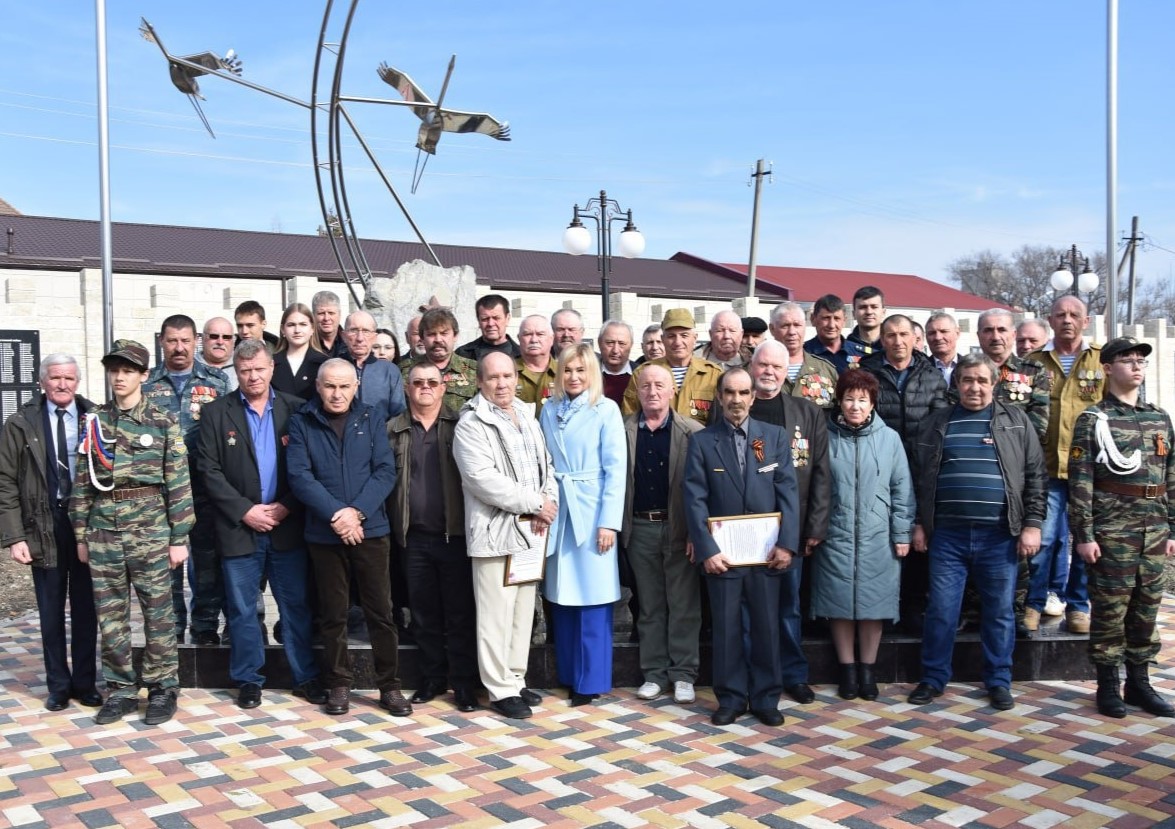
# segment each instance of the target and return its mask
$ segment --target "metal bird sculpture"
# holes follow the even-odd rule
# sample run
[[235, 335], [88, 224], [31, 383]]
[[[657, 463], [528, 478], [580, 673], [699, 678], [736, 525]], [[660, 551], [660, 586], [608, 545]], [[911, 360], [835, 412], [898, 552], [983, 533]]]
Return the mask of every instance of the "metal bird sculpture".
[[407, 74], [382, 63], [378, 67], [379, 77], [386, 83], [395, 88], [421, 121], [416, 145], [418, 153], [411, 191], [416, 192], [428, 161], [427, 157], [422, 158], [421, 153], [435, 156], [437, 145], [443, 132], [464, 133], [480, 133], [502, 141], [511, 141], [508, 122], [500, 122], [488, 113], [467, 112], [443, 108], [443, 102], [449, 82], [455, 67], [455, 54], [450, 60], [440, 94], [434, 103]]
[[242, 62], [232, 48], [222, 58], [210, 51], [182, 57], [173, 56], [167, 51], [154, 29], [148, 21], [141, 19], [140, 32], [145, 39], [156, 44], [168, 61], [170, 78], [174, 86], [188, 97], [205, 128], [212, 137], [216, 137], [199, 103], [203, 98], [196, 78], [203, 75], [225, 72], [238, 76], [242, 73]]

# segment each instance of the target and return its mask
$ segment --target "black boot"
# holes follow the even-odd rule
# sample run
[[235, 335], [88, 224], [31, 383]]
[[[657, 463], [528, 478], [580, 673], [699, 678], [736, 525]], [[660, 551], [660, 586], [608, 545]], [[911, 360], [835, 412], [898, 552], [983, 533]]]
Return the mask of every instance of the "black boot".
[[1125, 702], [1131, 705], [1135, 705], [1156, 716], [1165, 717], [1175, 717], [1175, 706], [1158, 694], [1150, 683], [1148, 675], [1148, 667], [1146, 663], [1138, 664], [1126, 663]]
[[842, 664], [840, 666], [840, 680], [838, 690], [838, 695], [842, 698], [848, 700], [854, 699], [858, 697], [859, 689], [856, 663]]
[[876, 664], [870, 663], [859, 663], [859, 694], [860, 698], [868, 701], [872, 701], [877, 699], [879, 695], [879, 689], [877, 685], [874, 668]]
[[1124, 718], [1127, 712], [1120, 691], [1118, 665], [1096, 664], [1097, 678], [1096, 706], [1099, 713], [1112, 718]]

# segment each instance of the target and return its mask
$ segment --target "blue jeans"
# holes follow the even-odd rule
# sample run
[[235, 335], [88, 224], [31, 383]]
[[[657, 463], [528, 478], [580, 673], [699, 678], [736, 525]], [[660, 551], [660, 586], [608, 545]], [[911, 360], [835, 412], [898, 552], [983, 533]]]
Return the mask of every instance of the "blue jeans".
[[[1039, 611], [1043, 610], [1049, 592], [1053, 592], [1063, 601], [1067, 596], [1066, 586], [1070, 573], [1070, 531], [1068, 519], [1068, 484], [1066, 480], [1049, 478], [1047, 512], [1043, 526], [1040, 550], [1029, 559], [1029, 589], [1025, 605]], [[1088, 596], [1085, 600], [1088, 606]]]
[[267, 535], [257, 533], [255, 552], [242, 556], [221, 556], [225, 596], [225, 606], [231, 643], [229, 673], [233, 682], [264, 684], [263, 670], [265, 659], [264, 644], [256, 609], [262, 575], [266, 575], [282, 619], [284, 649], [296, 686], [316, 678], [320, 675], [312, 649], [312, 614], [308, 605], [309, 575], [308, 555], [305, 549], [275, 552]]
[[957, 527], [939, 527], [934, 530], [929, 550], [930, 591], [924, 626], [922, 655], [923, 680], [941, 691], [950, 680], [955, 639], [964, 589], [969, 575], [981, 598], [981, 621], [980, 636], [984, 660], [983, 680], [986, 687], [1001, 686], [1010, 687], [1013, 649], [1015, 644], [1015, 625], [1013, 609], [1013, 593], [1017, 569], [1017, 540], [1001, 525], [961, 525]]

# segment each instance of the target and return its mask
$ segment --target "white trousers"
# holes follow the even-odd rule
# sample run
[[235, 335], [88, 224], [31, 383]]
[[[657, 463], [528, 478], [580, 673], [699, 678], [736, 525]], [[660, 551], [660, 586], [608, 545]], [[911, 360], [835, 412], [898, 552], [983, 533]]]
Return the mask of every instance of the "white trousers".
[[504, 585], [508, 556], [472, 557], [474, 592], [477, 611], [477, 648], [480, 677], [492, 701], [518, 696], [524, 687], [529, 658], [537, 583], [509, 586]]

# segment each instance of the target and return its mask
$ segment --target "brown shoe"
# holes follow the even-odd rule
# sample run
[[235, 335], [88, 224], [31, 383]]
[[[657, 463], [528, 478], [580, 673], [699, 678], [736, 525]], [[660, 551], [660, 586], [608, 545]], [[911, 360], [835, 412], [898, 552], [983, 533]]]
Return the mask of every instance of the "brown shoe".
[[1024, 626], [1028, 631], [1033, 632], [1038, 631], [1042, 613], [1034, 608], [1029, 607], [1024, 610], [1024, 618], [1023, 622]]
[[380, 692], [379, 703], [381, 707], [390, 712], [393, 716], [404, 717], [410, 716], [413, 712], [411, 703], [404, 697], [399, 689], [393, 689]]
[[349, 712], [349, 695], [350, 689], [345, 686], [334, 687], [329, 689], [324, 708], [325, 713], [333, 715], [340, 715]]
[[1066, 626], [1069, 633], [1078, 634], [1088, 634], [1090, 631], [1090, 614], [1079, 611], [1071, 611], [1066, 614]]

